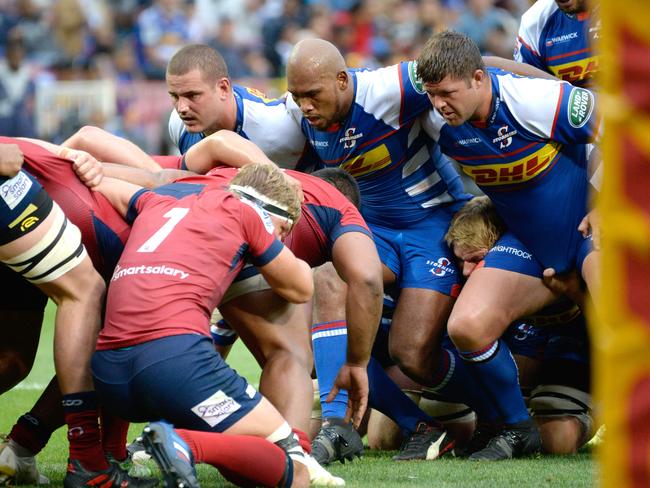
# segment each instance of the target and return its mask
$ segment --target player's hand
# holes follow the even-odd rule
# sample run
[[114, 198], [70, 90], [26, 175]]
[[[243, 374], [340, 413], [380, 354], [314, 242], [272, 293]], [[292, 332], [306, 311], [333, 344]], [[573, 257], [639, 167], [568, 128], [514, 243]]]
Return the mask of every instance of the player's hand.
[[18, 145], [14, 144], [0, 144], [0, 176], [11, 178], [13, 178], [20, 170], [24, 161], [23, 154]]
[[352, 420], [354, 427], [358, 428], [362, 420], [368, 405], [369, 386], [366, 366], [358, 366], [345, 363], [340, 369], [334, 383], [334, 384], [325, 402], [331, 402], [342, 388], [348, 391], [348, 404], [345, 417], [346, 422]]
[[575, 270], [559, 276], [553, 268], [548, 268], [543, 271], [543, 276], [542, 280], [544, 284], [548, 288], [554, 293], [558, 295], [565, 295], [581, 307], [582, 307], [585, 299], [585, 294], [580, 277]]
[[596, 209], [589, 212], [582, 220], [577, 228], [585, 238], [592, 236], [594, 250], [599, 250], [601, 246], [601, 229], [599, 215]]
[[87, 152], [79, 150], [72, 150], [67, 153], [66, 157], [73, 161], [73, 169], [81, 181], [90, 188], [97, 186], [101, 181], [103, 177], [103, 171], [102, 164], [97, 159]]

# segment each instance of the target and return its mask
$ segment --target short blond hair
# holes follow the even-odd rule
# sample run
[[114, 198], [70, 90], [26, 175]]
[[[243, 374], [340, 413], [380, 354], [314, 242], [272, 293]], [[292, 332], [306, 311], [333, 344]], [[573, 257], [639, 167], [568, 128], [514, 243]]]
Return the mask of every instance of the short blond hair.
[[483, 196], [474, 198], [465, 204], [453, 217], [445, 237], [446, 242], [452, 249], [456, 246], [463, 246], [466, 248], [474, 250], [485, 248], [490, 249], [507, 228], [497, 213], [495, 207], [488, 197]]
[[266, 163], [254, 163], [242, 167], [231, 181], [229, 185], [229, 189], [236, 187], [250, 187], [270, 201], [275, 202], [286, 209], [288, 216], [294, 223], [298, 221], [301, 213], [301, 195], [300, 188], [297, 187], [297, 180], [288, 178], [286, 174], [278, 167], [274, 165]]

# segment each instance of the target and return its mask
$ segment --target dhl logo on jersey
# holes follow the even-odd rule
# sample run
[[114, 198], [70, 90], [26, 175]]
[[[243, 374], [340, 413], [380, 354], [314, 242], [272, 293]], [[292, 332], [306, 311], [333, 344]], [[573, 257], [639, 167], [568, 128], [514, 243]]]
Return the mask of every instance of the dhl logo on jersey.
[[599, 66], [599, 60], [597, 56], [593, 56], [591, 57], [559, 65], [550, 66], [551, 71], [560, 79], [572, 83], [576, 83], [593, 78], [598, 70]]
[[372, 172], [379, 170], [388, 166], [391, 162], [389, 151], [385, 144], [381, 144], [380, 146], [376, 147], [371, 150], [353, 158], [343, 163], [341, 167], [347, 171], [351, 175], [356, 177], [365, 175]]
[[519, 160], [510, 163], [492, 164], [477, 166], [466, 165], [461, 163], [462, 170], [467, 174], [480, 186], [491, 186], [520, 183], [528, 181], [534, 178], [547, 169], [558, 153], [561, 147], [559, 143], [548, 143], [537, 151]]

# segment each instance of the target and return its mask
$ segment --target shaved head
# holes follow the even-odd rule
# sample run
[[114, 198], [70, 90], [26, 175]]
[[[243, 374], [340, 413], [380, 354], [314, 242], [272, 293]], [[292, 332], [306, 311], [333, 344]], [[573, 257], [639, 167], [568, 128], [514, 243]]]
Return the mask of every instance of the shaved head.
[[328, 74], [334, 77], [338, 72], [347, 70], [345, 61], [339, 50], [331, 43], [322, 39], [307, 39], [299, 42], [295, 45], [288, 60], [287, 68], [287, 72], [298, 70], [308, 72], [312, 75], [320, 76]]
[[330, 42], [320, 39], [306, 39], [296, 44], [291, 52], [287, 65], [287, 82], [289, 91], [301, 110], [305, 119], [316, 129], [324, 130], [333, 125], [342, 121], [347, 115], [351, 107], [354, 94], [354, 89], [344, 58], [338, 49]]

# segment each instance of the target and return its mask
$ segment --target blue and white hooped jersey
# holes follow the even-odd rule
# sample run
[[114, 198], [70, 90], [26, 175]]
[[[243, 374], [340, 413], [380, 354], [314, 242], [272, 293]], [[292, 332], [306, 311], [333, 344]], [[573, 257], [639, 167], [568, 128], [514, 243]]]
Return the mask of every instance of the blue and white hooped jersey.
[[457, 161], [461, 167], [491, 199], [509, 228], [534, 254], [545, 267], [552, 266], [559, 272], [573, 268], [582, 238], [576, 229], [587, 210], [587, 146], [595, 137], [598, 124], [595, 95], [587, 89], [572, 86], [566, 82], [520, 77], [504, 71], [488, 69], [492, 87], [492, 109], [487, 121], [483, 123], [467, 122], [459, 126], [450, 126], [436, 110], [429, 111], [423, 123], [426, 130], [439, 144], [443, 152]]
[[514, 55], [515, 61], [527, 63], [548, 72], [563, 80], [579, 86], [588, 86], [593, 82], [593, 78], [599, 67], [599, 57], [592, 51], [591, 44], [599, 36], [600, 20], [592, 27], [589, 13], [567, 14], [560, 10], [554, 0], [538, 0], [522, 17]]
[[[295, 168], [302, 155], [305, 148], [306, 141], [300, 127], [287, 111], [284, 98], [278, 99], [269, 99], [257, 90], [233, 84], [233, 92], [237, 107], [237, 113], [236, 126], [234, 132], [256, 144], [270, 159], [283, 168]], [[187, 130], [177, 112], [173, 109], [169, 121], [169, 132], [171, 139], [182, 154], [205, 137], [203, 133], [192, 133]]]
[[437, 206], [470, 197], [464, 193], [460, 178], [452, 163], [441, 154], [436, 144], [424, 133], [418, 115], [431, 108], [430, 101], [415, 78], [415, 62], [403, 62], [397, 65], [375, 70], [349, 70], [354, 87], [354, 100], [346, 120], [337, 127], [324, 131], [316, 130], [303, 118], [299, 108], [289, 95], [286, 105], [301, 124], [310, 144], [325, 167], [340, 166], [351, 174], [359, 184], [362, 203], [362, 214], [369, 224], [401, 227], [418, 221], [430, 214]]

